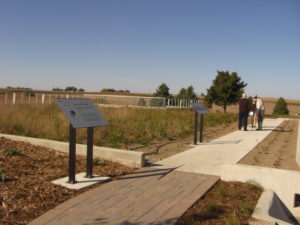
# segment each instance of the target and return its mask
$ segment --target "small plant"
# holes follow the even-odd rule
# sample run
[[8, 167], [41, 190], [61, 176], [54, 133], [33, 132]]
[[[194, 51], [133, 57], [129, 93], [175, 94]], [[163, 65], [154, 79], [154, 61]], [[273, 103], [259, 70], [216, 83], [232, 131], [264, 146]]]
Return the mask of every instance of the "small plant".
[[17, 149], [12, 148], [10, 149], [6, 149], [4, 152], [5, 155], [10, 156], [21, 155], [21, 151]]
[[93, 165], [98, 166], [96, 165], [100, 165], [100, 157], [99, 159], [98, 157], [93, 160]]
[[211, 202], [207, 204], [206, 207], [207, 213], [214, 215], [216, 215], [220, 214], [224, 212], [222, 205], [216, 204], [218, 203]]
[[217, 189], [216, 192], [217, 195], [222, 198], [229, 197], [233, 195], [233, 193], [226, 187], [221, 187]]
[[237, 216], [234, 214], [230, 215], [225, 221], [225, 225], [241, 225], [241, 223]]
[[247, 186], [251, 189], [249, 190], [258, 190], [263, 191], [264, 189], [259, 183], [253, 180], [249, 180], [246, 182]]
[[138, 106], [146, 106], [146, 102], [144, 98], [140, 98], [138, 104]]
[[5, 180], [5, 171], [0, 169], [0, 179], [3, 183]]
[[243, 213], [249, 216], [252, 215], [253, 211], [254, 211], [254, 207], [251, 203], [247, 202], [244, 202], [240, 204], [240, 208]]

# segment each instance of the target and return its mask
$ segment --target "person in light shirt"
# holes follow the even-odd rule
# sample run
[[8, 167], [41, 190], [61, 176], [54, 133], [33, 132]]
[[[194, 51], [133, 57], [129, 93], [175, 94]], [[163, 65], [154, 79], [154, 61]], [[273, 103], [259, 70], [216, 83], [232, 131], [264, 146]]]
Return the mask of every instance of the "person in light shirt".
[[264, 117], [265, 107], [263, 102], [261, 98], [256, 96], [255, 95], [256, 103], [256, 110], [258, 121], [258, 128], [255, 130], [262, 130], [262, 126]]

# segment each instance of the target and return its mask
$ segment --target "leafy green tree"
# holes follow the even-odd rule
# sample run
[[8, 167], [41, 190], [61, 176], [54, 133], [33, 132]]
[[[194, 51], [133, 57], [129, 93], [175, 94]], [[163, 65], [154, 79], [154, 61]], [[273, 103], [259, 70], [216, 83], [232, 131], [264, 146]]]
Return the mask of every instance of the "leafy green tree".
[[213, 82], [212, 86], [208, 89], [207, 90], [207, 95], [205, 96], [205, 100], [208, 106], [211, 106], [213, 103], [219, 106], [223, 107], [224, 112], [226, 112], [227, 106], [232, 104], [236, 104], [239, 100], [247, 84], [243, 82], [236, 72], [229, 73], [229, 71], [217, 71], [218, 74]]
[[156, 90], [156, 92], [152, 95], [155, 97], [163, 97], [167, 98], [170, 97], [169, 88], [165, 83], [162, 83]]
[[175, 97], [180, 98], [191, 99], [195, 99], [197, 98], [197, 94], [194, 92], [194, 88], [193, 86], [189, 86], [189, 87], [185, 89], [186, 88], [181, 88], [181, 89], [177, 96]]
[[287, 104], [284, 98], [280, 97], [277, 101], [274, 108], [273, 109], [273, 114], [278, 115], [287, 115], [289, 114], [289, 110], [288, 109]]

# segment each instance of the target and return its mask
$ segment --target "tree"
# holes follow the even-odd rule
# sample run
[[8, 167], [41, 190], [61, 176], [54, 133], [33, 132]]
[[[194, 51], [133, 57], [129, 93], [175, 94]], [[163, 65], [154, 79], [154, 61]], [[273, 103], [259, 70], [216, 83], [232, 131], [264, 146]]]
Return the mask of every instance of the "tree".
[[236, 104], [239, 100], [247, 84], [243, 82], [236, 72], [229, 73], [229, 71], [217, 71], [218, 74], [213, 82], [212, 86], [208, 89], [207, 90], [207, 94], [205, 97], [205, 101], [206, 101], [208, 105], [212, 105], [213, 103], [219, 106], [223, 107], [224, 112], [226, 112], [227, 106], [232, 104]]
[[152, 95], [155, 97], [163, 97], [167, 98], [170, 97], [169, 88], [165, 83], [162, 83], [156, 90], [156, 92]]
[[77, 91], [77, 88], [73, 86], [69, 86], [65, 88], [65, 91]]
[[289, 110], [288, 109], [287, 104], [284, 98], [280, 97], [277, 101], [275, 106], [273, 110], [273, 114], [278, 115], [287, 115], [289, 114]]
[[177, 96], [175, 97], [179, 98], [190, 99], [195, 99], [197, 98], [197, 94], [194, 92], [194, 88], [193, 86], [189, 86], [189, 87], [185, 89], [186, 88], [181, 88], [181, 89]]
[[54, 91], [63, 91], [63, 89], [56, 87], [55, 87], [51, 90]]

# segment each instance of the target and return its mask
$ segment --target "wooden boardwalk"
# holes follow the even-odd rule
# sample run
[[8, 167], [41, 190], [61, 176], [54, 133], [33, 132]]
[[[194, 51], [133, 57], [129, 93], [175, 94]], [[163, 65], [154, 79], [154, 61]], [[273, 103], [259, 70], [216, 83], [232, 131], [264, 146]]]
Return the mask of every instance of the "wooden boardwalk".
[[40, 217], [32, 221], [29, 225], [40, 225], [44, 224], [51, 225], [64, 225], [68, 224], [77, 225], [97, 224], [114, 225], [144, 225], [148, 224], [157, 225], [174, 224], [179, 217], [197, 200], [203, 195], [218, 181], [219, 177], [192, 173], [180, 172], [173, 169], [158, 169], [152, 167], [150, 168], [144, 168], [117, 180], [107, 183], [80, 195], [64, 203], [49, 211]]

